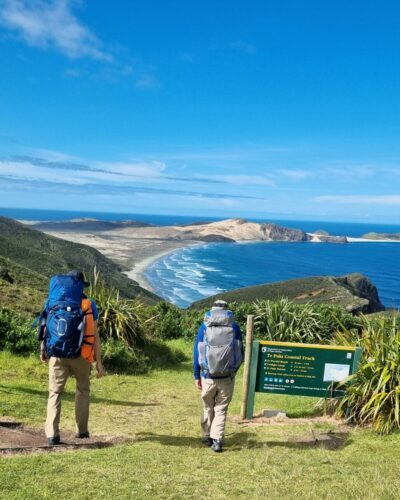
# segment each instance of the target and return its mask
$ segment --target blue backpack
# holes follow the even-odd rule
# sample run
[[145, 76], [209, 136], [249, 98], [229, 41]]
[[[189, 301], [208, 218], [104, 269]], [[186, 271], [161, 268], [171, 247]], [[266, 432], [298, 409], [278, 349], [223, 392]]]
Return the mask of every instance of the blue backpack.
[[73, 276], [63, 275], [55, 275], [50, 280], [48, 298], [40, 318], [39, 339], [44, 341], [45, 350], [48, 357], [75, 358], [80, 355], [84, 335], [85, 325], [85, 317], [82, 311], [81, 306], [84, 286], [81, 280]]

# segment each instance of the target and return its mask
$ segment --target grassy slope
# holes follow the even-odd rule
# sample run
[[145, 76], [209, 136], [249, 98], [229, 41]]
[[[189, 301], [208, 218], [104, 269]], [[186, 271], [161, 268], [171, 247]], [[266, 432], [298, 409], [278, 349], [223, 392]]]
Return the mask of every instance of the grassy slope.
[[291, 280], [242, 288], [222, 293], [196, 302], [191, 306], [197, 309], [211, 306], [214, 300], [218, 298], [228, 301], [247, 302], [263, 299], [275, 300], [284, 297], [286, 297], [298, 303], [305, 303], [311, 301], [314, 303], [332, 303], [341, 305], [345, 307], [350, 305], [355, 306], [364, 300], [353, 296], [345, 287], [338, 285], [330, 276], [318, 276]]
[[[119, 266], [96, 250], [88, 246], [62, 240], [45, 234], [25, 226], [11, 219], [0, 217], [0, 256], [9, 259], [22, 269], [27, 269], [47, 279], [54, 274], [66, 272], [72, 269], [81, 269], [91, 277], [94, 266], [101, 272], [108, 285], [121, 289], [122, 294], [128, 297], [140, 296], [145, 301], [154, 302], [158, 298], [121, 273]], [[17, 266], [14, 266], [14, 273], [22, 280], [23, 276], [16, 272]], [[30, 281], [23, 284], [38, 289]]]
[[24, 315], [32, 316], [41, 309], [45, 300], [48, 283], [48, 279], [42, 275], [25, 267], [18, 264], [7, 258], [0, 256], [0, 272], [7, 270], [7, 276], [13, 280], [12, 284], [0, 277], [0, 306], [8, 307]]
[[[0, 497], [9, 499], [20, 498], [139, 498], [238, 498], [357, 499], [398, 498], [400, 483], [398, 468], [400, 457], [400, 434], [380, 438], [367, 430], [361, 431], [353, 430], [346, 447], [335, 451], [317, 448], [302, 448], [293, 443], [294, 438], [333, 428], [334, 424], [308, 420], [298, 424], [240, 425], [232, 416], [239, 413], [242, 380], [238, 381], [227, 427], [226, 451], [218, 456], [199, 444], [198, 431], [200, 406], [197, 392], [193, 385], [190, 363], [185, 363], [180, 370], [156, 371], [146, 376], [110, 376], [92, 383], [91, 428], [96, 433], [130, 436], [135, 439], [132, 443], [100, 450], [0, 457]], [[2, 413], [41, 426], [45, 416], [47, 372], [34, 358], [17, 358], [0, 352], [0, 406]], [[256, 410], [267, 407], [287, 410], [293, 416], [304, 416], [313, 414], [313, 400], [309, 398], [262, 395], [256, 395]], [[73, 429], [73, 384], [70, 380], [63, 402], [62, 428]], [[189, 352], [190, 348], [179, 341], [174, 343]]]

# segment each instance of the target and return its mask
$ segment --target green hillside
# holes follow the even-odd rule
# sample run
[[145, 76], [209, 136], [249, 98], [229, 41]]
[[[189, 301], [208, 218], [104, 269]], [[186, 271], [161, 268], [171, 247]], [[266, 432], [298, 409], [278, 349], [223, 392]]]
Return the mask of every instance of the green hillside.
[[380, 302], [376, 288], [369, 279], [361, 274], [355, 273], [341, 277], [324, 276], [310, 277], [248, 287], [238, 289], [223, 293], [196, 302], [191, 306], [197, 309], [211, 306], [214, 300], [221, 299], [231, 302], [251, 302], [262, 299], [275, 300], [285, 297], [298, 303], [307, 303], [305, 302], [336, 304], [340, 305], [349, 312], [358, 313], [372, 313], [386, 309]]
[[49, 277], [54, 274], [65, 273], [72, 269], [78, 269], [84, 271], [88, 277], [92, 276], [94, 267], [100, 271], [107, 285], [118, 288], [123, 296], [131, 298], [136, 297], [151, 303], [159, 300], [157, 296], [145, 290], [122, 273], [119, 266], [96, 250], [88, 246], [67, 241], [47, 235], [11, 219], [0, 217], [0, 280], [2, 285], [0, 301], [5, 303], [6, 293], [25, 287], [45, 293]]

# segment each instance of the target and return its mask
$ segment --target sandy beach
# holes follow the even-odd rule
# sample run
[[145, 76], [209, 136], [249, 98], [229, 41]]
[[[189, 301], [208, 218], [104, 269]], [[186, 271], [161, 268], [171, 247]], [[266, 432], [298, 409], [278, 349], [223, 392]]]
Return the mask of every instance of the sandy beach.
[[123, 272], [131, 279], [147, 290], [154, 292], [150, 284], [145, 278], [144, 273], [147, 267], [160, 258], [179, 249], [184, 247], [205, 244], [201, 242], [190, 240], [175, 240], [152, 237], [142, 237], [133, 231], [129, 232], [123, 231], [115, 230], [95, 233], [83, 232], [60, 232], [46, 231], [46, 233], [59, 238], [93, 247], [123, 267]]
[[[175, 245], [175, 248], [171, 248], [162, 252], [153, 254], [141, 260], [136, 261], [133, 268], [129, 270], [124, 272], [129, 278], [135, 281], [142, 287], [154, 293], [157, 293], [146, 278], [144, 274], [146, 270], [152, 263], [165, 256], [181, 248], [189, 246], [194, 246], [202, 243], [194, 243]], [[150, 254], [151, 251], [156, 249], [149, 246], [148, 250]]]

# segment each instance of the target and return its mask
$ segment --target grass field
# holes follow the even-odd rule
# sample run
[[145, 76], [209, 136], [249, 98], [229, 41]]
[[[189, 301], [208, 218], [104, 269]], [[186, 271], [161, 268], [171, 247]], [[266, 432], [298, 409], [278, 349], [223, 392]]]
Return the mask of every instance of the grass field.
[[[216, 454], [201, 445], [199, 438], [199, 396], [193, 384], [190, 362], [186, 362], [179, 369], [155, 371], [148, 375], [134, 376], [110, 375], [101, 380], [94, 379], [92, 384], [91, 433], [130, 437], [131, 442], [104, 449], [72, 451], [26, 455], [0, 456], [0, 498], [9, 499], [63, 498], [74, 499], [99, 498], [129, 499], [174, 498], [189, 498], [345, 499], [396, 499], [400, 497], [400, 434], [380, 437], [367, 430], [352, 429], [344, 446], [333, 450], [304, 445], [299, 441], [315, 432], [334, 430], [340, 424], [328, 419], [315, 418], [314, 400], [309, 398], [263, 395], [256, 395], [256, 411], [266, 408], [278, 408], [287, 411], [290, 416], [302, 418], [290, 422], [265, 425], [241, 425], [237, 416], [240, 410], [241, 380], [239, 376], [226, 431], [226, 445], [223, 454]], [[31, 426], [43, 426], [47, 394], [47, 370], [34, 358], [22, 358], [0, 352], [0, 413], [22, 421]], [[63, 401], [62, 428], [73, 430], [73, 381], [70, 381]], [[189, 353], [190, 347], [179, 340], [170, 344]]]

